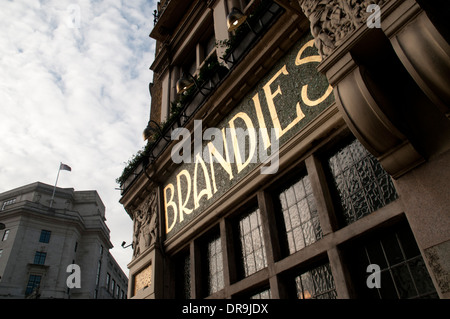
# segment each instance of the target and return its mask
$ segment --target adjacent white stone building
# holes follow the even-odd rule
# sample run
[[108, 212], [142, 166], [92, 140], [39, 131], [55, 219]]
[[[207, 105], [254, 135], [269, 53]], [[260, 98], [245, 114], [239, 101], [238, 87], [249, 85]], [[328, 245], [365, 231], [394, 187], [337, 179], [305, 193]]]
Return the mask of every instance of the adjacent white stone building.
[[[56, 188], [52, 209], [50, 205], [54, 186], [36, 182], [0, 194], [0, 223], [4, 225], [0, 231], [0, 298], [41, 298], [126, 299], [128, 279], [109, 251], [113, 246], [110, 240], [110, 231], [105, 222], [105, 207], [96, 191], [76, 191], [72, 188]], [[72, 271], [68, 266], [74, 264], [79, 266], [79, 272]]]

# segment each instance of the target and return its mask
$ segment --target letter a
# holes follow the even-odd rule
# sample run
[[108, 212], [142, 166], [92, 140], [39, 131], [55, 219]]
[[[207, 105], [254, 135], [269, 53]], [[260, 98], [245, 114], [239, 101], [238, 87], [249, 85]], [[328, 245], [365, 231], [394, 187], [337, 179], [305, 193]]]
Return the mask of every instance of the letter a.
[[367, 8], [366, 12], [374, 12], [368, 17], [367, 22], [367, 27], [370, 28], [381, 28], [381, 11], [379, 6], [375, 4], [370, 4]]
[[376, 264], [371, 264], [367, 266], [366, 272], [373, 272], [373, 273], [369, 275], [366, 281], [367, 287], [371, 289], [374, 288], [381, 288], [381, 279], [380, 266]]
[[66, 281], [66, 283], [67, 287], [71, 289], [74, 288], [81, 288], [81, 271], [79, 266], [75, 264], [71, 264], [67, 266], [66, 272], [71, 272]]
[[182, 162], [185, 163], [191, 163], [191, 135], [189, 130], [185, 128], [177, 128], [171, 132], [171, 140], [180, 140], [180, 136], [183, 139], [173, 147], [171, 151], [171, 158], [174, 163], [178, 164]]

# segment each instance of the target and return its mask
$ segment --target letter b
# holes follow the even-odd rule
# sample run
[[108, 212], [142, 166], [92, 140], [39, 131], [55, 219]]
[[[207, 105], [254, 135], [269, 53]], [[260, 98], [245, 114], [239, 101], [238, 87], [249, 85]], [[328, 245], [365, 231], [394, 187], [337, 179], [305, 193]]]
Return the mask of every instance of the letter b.
[[66, 281], [66, 283], [67, 287], [71, 289], [74, 288], [81, 288], [81, 271], [80, 266], [79, 266], [75, 264], [71, 264], [67, 266], [66, 272], [71, 272]]

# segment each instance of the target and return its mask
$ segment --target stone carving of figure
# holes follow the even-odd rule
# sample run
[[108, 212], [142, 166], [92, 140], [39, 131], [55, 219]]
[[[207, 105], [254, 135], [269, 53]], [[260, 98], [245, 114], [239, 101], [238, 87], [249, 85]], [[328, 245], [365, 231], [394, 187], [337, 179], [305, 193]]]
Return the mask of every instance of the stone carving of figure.
[[150, 245], [156, 243], [158, 236], [158, 228], [157, 230], [158, 224], [158, 220], [157, 216], [158, 216], [157, 200], [156, 191], [155, 191], [151, 193], [150, 200], [149, 215], [150, 213], [149, 226], [148, 224], [149, 229], [150, 241]]
[[133, 238], [134, 256], [137, 256], [141, 253], [147, 248], [156, 242], [158, 235], [157, 224], [158, 217], [157, 200], [156, 191], [153, 191], [145, 201], [135, 210], [134, 215], [134, 229]]
[[301, 7], [307, 18], [309, 19], [310, 23], [311, 32], [315, 39], [315, 43], [320, 55], [323, 57], [328, 55], [335, 48], [334, 41], [334, 34], [331, 30], [333, 25], [335, 22], [330, 20], [335, 0], [305, 0], [301, 2]]

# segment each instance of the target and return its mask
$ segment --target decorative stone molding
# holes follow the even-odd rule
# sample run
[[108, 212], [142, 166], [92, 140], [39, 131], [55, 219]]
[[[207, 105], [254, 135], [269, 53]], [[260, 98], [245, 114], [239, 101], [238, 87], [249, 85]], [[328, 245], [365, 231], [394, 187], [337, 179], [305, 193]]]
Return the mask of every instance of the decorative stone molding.
[[424, 158], [420, 155], [410, 143], [406, 136], [394, 125], [380, 103], [387, 105], [391, 104], [384, 95], [382, 100], [379, 95], [381, 91], [377, 84], [365, 70], [363, 66], [358, 66], [352, 57], [348, 52], [331, 71], [337, 83], [332, 83], [337, 104], [347, 124], [352, 132], [358, 139], [372, 154], [376, 156], [386, 171], [396, 179], [418, 165], [424, 162]]
[[345, 39], [349, 35], [366, 22], [371, 13], [366, 11], [370, 4], [382, 5], [388, 0], [298, 0], [303, 12], [310, 21], [311, 32], [315, 39], [318, 50], [323, 59], [329, 56], [335, 48], [339, 46]]
[[152, 245], [156, 243], [159, 237], [158, 226], [158, 216], [157, 193], [154, 189], [150, 194], [133, 213], [134, 228], [133, 239], [134, 257], [138, 256], [145, 250]]
[[393, 47], [398, 57], [412, 77], [423, 91], [446, 116], [450, 119], [450, 92], [448, 83], [450, 78], [450, 46], [429, 19], [427, 15], [414, 0], [405, 0], [398, 6], [395, 2], [396, 7], [391, 13], [383, 19], [382, 28], [387, 37], [389, 37]]
[[[432, 103], [427, 104], [425, 97], [422, 104], [414, 104], [414, 110], [425, 112], [427, 107], [433, 108], [433, 104], [449, 118], [450, 92], [447, 81], [450, 76], [450, 46], [439, 33], [420, 6], [413, 0], [298, 0], [299, 5], [309, 21], [312, 34], [323, 61], [319, 66], [319, 71], [326, 74], [329, 82], [333, 87], [337, 105], [351, 131], [370, 152], [376, 157], [391, 176], [398, 178], [423, 162], [431, 155], [445, 148], [440, 145], [434, 149], [425, 147], [427, 139], [434, 137], [426, 129], [432, 118], [419, 121], [411, 116], [405, 108], [401, 106], [397, 95], [386, 84], [396, 85], [393, 81], [384, 81], [373, 61], [377, 57], [387, 58], [390, 62], [378, 61], [381, 68], [387, 65], [394, 66], [393, 70], [386, 70], [386, 77], [392, 71], [399, 82], [404, 81], [412, 90], [416, 90], [411, 78]], [[371, 29], [366, 22], [373, 13], [368, 6], [373, 4], [380, 6], [380, 29]], [[440, 120], [440, 115], [430, 111], [434, 120]], [[414, 91], [417, 96], [424, 96], [421, 92]], [[405, 68], [411, 77], [402, 72]], [[447, 124], [440, 121], [440, 128]], [[418, 132], [424, 132], [419, 137]]]

